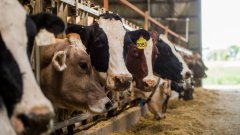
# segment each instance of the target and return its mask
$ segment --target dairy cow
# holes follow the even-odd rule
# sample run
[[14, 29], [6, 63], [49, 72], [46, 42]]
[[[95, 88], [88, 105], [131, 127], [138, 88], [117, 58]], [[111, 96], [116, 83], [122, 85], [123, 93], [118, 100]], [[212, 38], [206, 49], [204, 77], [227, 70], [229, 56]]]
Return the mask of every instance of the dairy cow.
[[183, 98], [184, 100], [188, 100], [193, 98], [192, 94], [193, 94], [194, 89], [193, 84], [194, 86], [194, 83], [192, 79], [192, 72], [187, 65], [183, 58], [180, 54], [181, 53], [177, 52], [174, 46], [165, 36], [161, 35], [157, 45], [159, 49], [160, 53], [159, 58], [158, 56], [157, 62], [159, 59], [159, 63], [155, 62], [157, 63], [154, 68], [156, 73], [161, 75], [161, 77], [172, 80], [171, 84], [172, 90], [173, 90], [179, 93], [179, 98]]
[[[52, 119], [53, 113], [53, 109], [51, 103], [44, 96], [36, 82], [28, 59], [27, 50], [28, 45], [28, 51], [30, 51], [32, 47], [35, 35], [43, 28], [50, 29], [48, 30], [56, 34], [64, 30], [64, 24], [61, 20], [56, 17], [51, 15], [41, 14], [33, 16], [31, 18], [27, 16], [23, 8], [17, 1], [13, 0], [2, 0], [0, 3], [0, 10], [1, 18], [0, 22], [1, 42], [1, 46], [4, 46], [10, 52], [19, 68], [21, 75], [15, 75], [22, 79], [22, 84], [23, 94], [20, 90], [15, 99], [7, 99], [10, 101], [13, 100], [16, 104], [12, 110], [6, 106], [8, 113], [12, 113], [11, 119], [14, 128], [17, 134], [37, 134], [45, 132], [49, 129]], [[13, 98], [14, 98], [14, 94], [9, 90], [3, 92], [7, 95], [13, 94]], [[17, 86], [21, 87], [21, 83], [18, 84], [13, 81], [14, 79], [11, 81]], [[2, 101], [5, 103], [7, 101]]]
[[68, 34], [66, 39], [58, 39], [56, 44], [49, 46], [41, 47], [41, 87], [45, 95], [51, 100], [53, 104], [56, 108], [72, 110], [80, 110], [85, 109], [90, 111], [94, 113], [102, 113], [106, 111], [111, 107], [111, 102], [107, 97], [105, 93], [103, 88], [97, 80], [95, 71], [92, 66], [89, 55], [87, 54], [85, 46], [83, 45], [79, 35], [75, 33]]
[[123, 57], [124, 37], [126, 32], [119, 16], [114, 14], [107, 13], [100, 16], [97, 22], [96, 22], [90, 26], [71, 25], [67, 28], [66, 33], [74, 32], [80, 35], [83, 42], [87, 49], [87, 51], [90, 55], [91, 61], [96, 70], [98, 71], [101, 78], [102, 83], [109, 89], [113, 90], [122, 91], [127, 89], [131, 86], [132, 76], [127, 69]]
[[[155, 44], [154, 44], [152, 39], [149, 33], [142, 29], [138, 29], [140, 30], [131, 31], [127, 32], [125, 36], [124, 43], [124, 57], [127, 68], [132, 75], [133, 77], [133, 81], [137, 82], [135, 87], [144, 91], [151, 91], [154, 89], [157, 82], [156, 77], [154, 77], [153, 72], [153, 66], [157, 57], [158, 53], [158, 51]], [[140, 40], [143, 40], [142, 45], [146, 44], [143, 48], [141, 45]]]
[[[137, 97], [141, 97], [147, 105], [151, 113], [153, 113], [154, 117], [154, 118], [158, 120], [164, 118], [167, 107], [168, 100], [171, 94], [171, 86], [170, 88], [171, 81], [168, 81], [157, 77], [152, 74], [154, 64], [159, 54], [156, 45], [158, 38], [158, 37], [154, 35], [154, 32], [151, 32], [151, 34], [144, 30], [139, 29], [141, 30], [132, 31], [127, 33], [125, 37], [124, 56], [126, 63], [128, 69], [133, 76], [134, 81], [136, 81], [136, 85], [133, 89], [136, 98]], [[147, 76], [150, 71], [151, 78], [155, 81], [158, 79], [158, 82], [155, 82], [156, 87], [154, 84], [151, 88], [147, 93], [145, 85], [143, 85], [144, 80], [143, 78]], [[146, 47], [144, 48], [140, 48], [140, 50], [137, 42], [140, 42], [141, 38], [144, 38], [147, 42]], [[149, 64], [151, 65], [146, 65]]]

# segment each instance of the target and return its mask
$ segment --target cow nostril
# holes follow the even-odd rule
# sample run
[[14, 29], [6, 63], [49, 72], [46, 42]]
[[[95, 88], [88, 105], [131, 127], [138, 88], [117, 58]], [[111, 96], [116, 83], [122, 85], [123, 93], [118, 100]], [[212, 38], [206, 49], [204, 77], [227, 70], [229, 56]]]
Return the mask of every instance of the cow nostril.
[[188, 73], [187, 71], [185, 75], [187, 76], [184, 78], [189, 79], [187, 78], [191, 77], [191, 74], [188, 70]]
[[30, 122], [28, 117], [24, 114], [20, 114], [19, 116], [18, 114], [18, 119], [20, 119], [20, 120], [23, 124], [25, 129], [31, 128], [30, 127]]
[[116, 77], [114, 79], [116, 84], [121, 84], [122, 82], [120, 78]]
[[110, 101], [105, 104], [105, 108], [108, 110], [113, 106], [111, 102]]
[[150, 87], [149, 86], [147, 82], [144, 82], [144, 86], [146, 87]]
[[131, 78], [125, 77], [115, 77], [114, 79], [115, 83], [115, 87], [119, 90], [121, 90], [119, 91], [125, 90], [129, 88], [131, 84]]

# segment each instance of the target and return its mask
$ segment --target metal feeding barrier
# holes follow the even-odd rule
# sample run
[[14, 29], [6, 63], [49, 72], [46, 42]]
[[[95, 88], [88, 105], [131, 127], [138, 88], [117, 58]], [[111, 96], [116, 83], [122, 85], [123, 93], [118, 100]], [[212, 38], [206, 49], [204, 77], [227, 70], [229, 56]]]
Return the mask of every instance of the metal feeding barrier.
[[[32, 12], [33, 14], [38, 13], [43, 11], [48, 12], [55, 14], [61, 18], [66, 25], [70, 19], [72, 23], [77, 23], [77, 18], [80, 18], [78, 23], [82, 25], [89, 25], [89, 17], [97, 17], [102, 14], [106, 12], [106, 9], [92, 3], [88, 0], [51, 0], [50, 3], [47, 3], [43, 0], [30, 0], [31, 5], [33, 9]], [[63, 129], [67, 127], [68, 133], [73, 133], [75, 127], [83, 127], [79, 129], [86, 129], [95, 124], [101, 120], [105, 120], [120, 113], [125, 109], [139, 104], [140, 99], [135, 99], [131, 96], [126, 97], [128, 98], [123, 98], [114, 103], [112, 108], [107, 112], [103, 114], [99, 115], [87, 113], [82, 113], [65, 120], [54, 123], [54, 127], [52, 131], [58, 131]], [[166, 33], [169, 33], [177, 37], [181, 40], [187, 42], [186, 39], [180, 36], [152, 18], [142, 11], [138, 9], [125, 0], [119, 0], [119, 1], [128, 5], [137, 12], [145, 17], [146, 24], [149, 20], [154, 23], [158, 26], [165, 29]], [[37, 45], [35, 48], [35, 59], [34, 57], [35, 62], [34, 67], [36, 75], [37, 80], [40, 84], [40, 59], [39, 48]], [[123, 26], [130, 31], [134, 30], [142, 28], [128, 21], [123, 18], [122, 19]], [[190, 54], [192, 52], [182, 47], [175, 47], [180, 51]], [[109, 5], [105, 3], [109, 0], [104, 0], [105, 8]], [[59, 36], [61, 37], [65, 37], [65, 33]], [[145, 29], [147, 30], [147, 25], [145, 25]], [[53, 9], [57, 9], [54, 12]]]

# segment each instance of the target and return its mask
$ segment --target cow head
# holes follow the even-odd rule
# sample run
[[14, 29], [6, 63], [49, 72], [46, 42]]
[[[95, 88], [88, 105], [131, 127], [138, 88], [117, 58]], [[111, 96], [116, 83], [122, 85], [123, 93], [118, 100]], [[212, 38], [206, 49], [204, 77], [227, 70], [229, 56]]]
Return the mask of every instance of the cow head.
[[193, 99], [194, 85], [195, 81], [194, 83], [193, 77], [192, 74], [190, 78], [184, 80], [184, 81], [180, 83], [173, 81], [171, 81], [171, 89], [177, 92], [178, 94], [179, 92], [179, 99], [188, 100], [189, 100]]
[[193, 52], [192, 56], [188, 56], [184, 55], [184, 59], [189, 67], [192, 71], [194, 76], [194, 78], [203, 78], [207, 77], [206, 72], [205, 74], [206, 69], [207, 71], [208, 69], [205, 65], [200, 55], [201, 54], [196, 53], [198, 52]]
[[[56, 31], [56, 34], [64, 30], [64, 23], [58, 18], [52, 15], [47, 14], [35, 15], [32, 19], [27, 16], [22, 6], [16, 1], [2, 0], [0, 3], [0, 11], [1, 15], [0, 26], [1, 37], [3, 42], [12, 55], [19, 67], [21, 74], [22, 72], [23, 86], [23, 94], [21, 98], [20, 97], [20, 102], [16, 104], [13, 111], [12, 122], [17, 134], [34, 134], [46, 132], [51, 126], [53, 115], [54, 113], [53, 108], [49, 100], [45, 98], [41, 90], [36, 81], [31, 68], [27, 54], [27, 46], [32, 49], [34, 38], [38, 31], [42, 28], [50, 28], [44, 26], [48, 26], [56, 28], [58, 25], [58, 31]], [[35, 24], [33, 21], [37, 19], [44, 24], [41, 25], [44, 27], [39, 27], [38, 23]], [[50, 17], [47, 19], [43, 17], [49, 16]], [[55, 23], [59, 22], [56, 27]]]
[[[75, 32], [80, 34], [83, 40], [83, 42], [87, 49], [87, 51], [90, 55], [92, 63], [98, 72], [102, 72], [105, 74], [102, 77], [107, 88], [114, 90], [125, 90], [129, 88], [132, 80], [132, 76], [127, 69], [123, 57], [123, 53], [124, 37], [126, 32], [121, 21], [121, 19], [118, 15], [106, 13], [101, 15], [97, 23], [94, 23], [92, 26], [83, 28], [78, 26], [72, 26], [67, 29], [68, 32]], [[82, 30], [78, 31], [75, 30]]]
[[[157, 51], [156, 45], [153, 44], [153, 41], [148, 32], [142, 29], [134, 31], [131, 31], [126, 33], [124, 41], [124, 57], [127, 67], [129, 71], [133, 76], [133, 78], [136, 83], [136, 88], [138, 88], [145, 91], [151, 91], [155, 88], [156, 82], [157, 84], [156, 79], [153, 74], [153, 66], [155, 61], [157, 57], [158, 49]], [[140, 45], [141, 39], [145, 41], [142, 43], [146, 45], [145, 47], [141, 47], [136, 44]]]
[[190, 77], [191, 73], [191, 72], [184, 61], [183, 62], [183, 58], [180, 55], [176, 50], [174, 46], [165, 36], [161, 35], [160, 34], [160, 38], [157, 43], [157, 47], [159, 51], [159, 54], [157, 59], [155, 63], [154, 70], [157, 74], [161, 75], [161, 77], [169, 79], [173, 81], [175, 81], [179, 82]]
[[105, 94], [104, 89], [97, 80], [95, 76], [95, 72], [91, 64], [90, 58], [86, 51], [84, 46], [81, 41], [76, 34], [71, 34], [68, 38], [67, 42], [65, 41], [59, 42], [55, 45], [42, 48], [41, 53], [42, 51], [41, 58], [42, 58], [41, 63], [46, 66], [41, 67], [41, 85], [44, 93], [52, 102], [58, 108], [75, 110], [86, 109], [94, 113], [101, 113], [106, 111], [111, 107], [111, 103]]
[[137, 89], [133, 89], [134, 91], [135, 96], [138, 97], [142, 98], [146, 101], [149, 111], [153, 114], [155, 119], [158, 120], [165, 118], [165, 115], [167, 108], [168, 101], [171, 95], [171, 91], [170, 82], [172, 81], [161, 79], [163, 78], [157, 78], [161, 80], [159, 80], [155, 90], [151, 92], [147, 92], [141, 91]]

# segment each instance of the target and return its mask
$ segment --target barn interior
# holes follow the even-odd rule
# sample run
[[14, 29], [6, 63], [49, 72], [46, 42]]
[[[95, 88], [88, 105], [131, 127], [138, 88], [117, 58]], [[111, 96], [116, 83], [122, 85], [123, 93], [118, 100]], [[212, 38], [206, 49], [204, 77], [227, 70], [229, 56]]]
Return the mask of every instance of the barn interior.
[[[219, 42], [211, 42], [218, 39], [215, 35], [226, 32], [221, 41], [227, 36], [237, 37], [238, 33], [231, 33], [226, 31], [233, 28], [228, 26], [233, 25], [237, 28], [236, 23], [226, 24], [219, 23], [210, 24], [207, 20], [215, 21], [213, 14], [219, 12], [217, 21], [222, 21], [222, 16], [229, 16], [220, 11], [227, 7], [233, 21], [239, 22], [234, 11], [239, 9], [233, 5], [240, 4], [237, 0], [225, 1], [218, 5], [218, 0], [209, 1], [205, 0], [10, 0], [10, 3], [19, 4], [33, 20], [32, 16], [43, 12], [51, 16], [38, 22], [34, 20], [34, 29], [37, 28], [36, 32], [41, 31], [37, 24], [46, 25], [47, 32], [52, 33], [44, 37], [36, 36], [31, 53], [28, 61], [35, 78], [31, 80], [41, 89], [45, 99], [49, 100], [50, 106], [54, 112], [46, 118], [43, 114], [45, 110], [35, 113], [25, 114], [28, 109], [35, 111], [39, 106], [20, 108], [18, 103], [11, 106], [13, 110], [8, 110], [9, 99], [5, 98], [6, 94], [0, 91], [0, 134], [19, 135], [23, 134], [30, 135], [48, 134], [65, 135], [168, 135], [185, 135], [213, 134], [226, 135], [231, 134], [236, 135], [240, 134], [240, 109], [238, 105], [240, 101], [240, 77], [236, 74], [240, 73], [240, 45], [238, 41], [230, 42], [224, 42], [226, 46], [212, 47]], [[53, 33], [55, 26], [64, 24], [63, 32]], [[48, 22], [54, 16], [62, 22], [55, 21], [51, 28]], [[0, 70], [2, 74], [5, 65], [2, 59], [8, 59], [0, 55], [1, 66]], [[15, 100], [19, 102], [24, 100], [26, 91], [23, 86], [22, 97]], [[120, 23], [121, 32], [113, 31], [113, 27]], [[2, 33], [4, 29], [0, 20], [0, 36], [2, 45]], [[0, 7], [4, 7], [8, 0], [0, 1]], [[218, 31], [205, 26], [215, 26], [222, 29]], [[7, 80], [3, 74], [0, 79], [7, 82], [13, 78]], [[154, 49], [145, 53], [150, 45]], [[38, 96], [29, 94], [29, 99]], [[132, 40], [126, 42], [126, 35]], [[139, 72], [138, 67], [143, 67], [143, 71]], [[54, 45], [46, 43], [50, 41], [54, 41]], [[120, 73], [121, 77], [117, 76], [113, 72]], [[146, 46], [139, 49], [139, 44]], [[119, 23], [108, 23], [115, 20]], [[105, 26], [105, 22], [113, 25]], [[123, 47], [115, 47], [119, 43]], [[133, 33], [140, 30], [141, 34]], [[37, 93], [34, 88], [31, 93]], [[19, 107], [22, 112], [16, 112]], [[24, 74], [20, 77], [24, 81]], [[74, 50], [76, 54], [70, 55]], [[10, 24], [5, 29], [11, 28]], [[0, 16], [6, 14], [0, 12]], [[134, 68], [127, 66], [132, 64]], [[2, 121], [2, 117], [8, 121]], [[114, 19], [108, 17], [112, 15]], [[153, 37], [156, 32], [157, 37]], [[133, 56], [133, 61], [129, 58]], [[114, 85], [109, 85], [112, 81]], [[127, 76], [126, 71], [131, 77]], [[0, 48], [2, 54], [3, 48]]]

